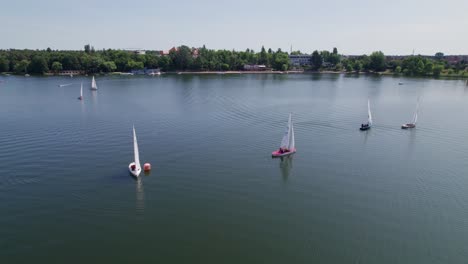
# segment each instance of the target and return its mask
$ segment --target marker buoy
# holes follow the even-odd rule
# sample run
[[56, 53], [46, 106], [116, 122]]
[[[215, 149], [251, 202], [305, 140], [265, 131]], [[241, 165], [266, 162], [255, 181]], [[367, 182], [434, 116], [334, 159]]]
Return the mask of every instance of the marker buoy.
[[151, 169], [151, 164], [149, 163], [145, 163], [144, 166], [144, 170], [145, 172], [149, 172]]

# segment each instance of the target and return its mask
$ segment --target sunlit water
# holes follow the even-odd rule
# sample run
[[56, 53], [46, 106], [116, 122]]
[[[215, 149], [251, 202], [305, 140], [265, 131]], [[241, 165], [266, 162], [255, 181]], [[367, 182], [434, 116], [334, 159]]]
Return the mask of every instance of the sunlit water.
[[[468, 87], [461, 81], [342, 75], [242, 75], [197, 76], [171, 75], [156, 77], [97, 77], [98, 92], [89, 91], [90, 77], [48, 78], [0, 76], [0, 263], [333, 263], [465, 263], [468, 257]], [[278, 148], [290, 111], [293, 115], [297, 152], [291, 159], [271, 159], [271, 152]], [[133, 157], [132, 124], [136, 128], [142, 163], [151, 162], [153, 170], [136, 181], [126, 170]], [[367, 99], [370, 98], [375, 127], [366, 132], [359, 132], [359, 125], [367, 119]], [[417, 128], [413, 130], [400, 130], [401, 124], [411, 121], [418, 97], [421, 103]], [[85, 87], [83, 102], [77, 100], [81, 81]]]

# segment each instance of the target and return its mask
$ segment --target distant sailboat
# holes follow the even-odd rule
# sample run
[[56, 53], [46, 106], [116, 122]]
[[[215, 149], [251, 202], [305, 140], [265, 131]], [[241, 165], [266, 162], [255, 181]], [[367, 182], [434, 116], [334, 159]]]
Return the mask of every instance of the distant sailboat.
[[81, 82], [80, 95], [78, 98], [78, 100], [83, 100], [83, 85]]
[[403, 129], [415, 128], [416, 127], [416, 123], [418, 118], [419, 100], [418, 101], [415, 112], [413, 117], [413, 121], [410, 123], [404, 124], [400, 127]]
[[292, 120], [292, 116], [293, 115], [289, 114], [288, 126], [287, 127], [284, 135], [281, 142], [280, 147], [279, 149], [273, 152], [272, 153], [272, 157], [279, 157], [286, 156], [292, 154], [296, 152], [295, 143], [294, 130]]
[[364, 124], [361, 124], [360, 130], [362, 130], [362, 131], [370, 129], [372, 125], [372, 117], [370, 107], [370, 100], [368, 100], [368, 122]]
[[91, 86], [91, 90], [97, 90], [98, 89], [95, 79], [95, 78], [93, 75]]
[[129, 170], [130, 172], [133, 176], [138, 177], [141, 172], [141, 167], [139, 157], [138, 145], [137, 140], [135, 129], [133, 126], [133, 133], [134, 151], [134, 162], [131, 162], [129, 165]]

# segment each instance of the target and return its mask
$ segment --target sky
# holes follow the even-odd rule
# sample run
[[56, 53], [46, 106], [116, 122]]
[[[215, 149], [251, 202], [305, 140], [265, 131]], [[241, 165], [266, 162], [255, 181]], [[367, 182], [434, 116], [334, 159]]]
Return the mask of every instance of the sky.
[[324, 1], [310, 0], [271, 0], [267, 1], [251, 0], [200, 0], [194, 1], [180, 0], [176, 1], [144, 0], [80, 0], [76, 1], [60, 0], [0, 0], [0, 49], [41, 49], [80, 50], [88, 43], [98, 49], [130, 49], [167, 50], [174, 46], [185, 45], [192, 47], [206, 46], [213, 49], [244, 50], [248, 48], [258, 51], [263, 47], [287, 51], [291, 49], [309, 53], [315, 50], [332, 50], [335, 46], [341, 54], [352, 55], [369, 54], [374, 51], [381, 51], [388, 55], [402, 55], [415, 54], [432, 55], [439, 51], [445, 54], [468, 54], [468, 0], [393, 0], [389, 1], [373, 0], [328, 0]]

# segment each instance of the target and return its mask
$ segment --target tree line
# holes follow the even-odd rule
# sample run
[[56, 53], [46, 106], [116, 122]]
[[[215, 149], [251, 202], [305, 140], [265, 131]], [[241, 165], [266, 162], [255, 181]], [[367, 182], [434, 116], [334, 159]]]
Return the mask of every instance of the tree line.
[[[196, 49], [184, 45], [170, 50], [168, 54], [161, 55], [159, 51], [146, 51], [146, 54], [137, 54], [130, 51], [110, 49], [96, 50], [88, 44], [81, 51], [45, 50], [0, 50], [0, 72], [13, 72], [19, 74], [29, 73], [33, 74], [58, 73], [63, 70], [78, 70], [88, 73], [128, 72], [134, 70], [159, 68], [163, 71], [216, 71], [243, 70], [244, 64], [260, 64], [275, 70], [286, 71], [292, 68], [288, 53], [279, 49], [275, 51], [262, 47], [259, 52], [249, 49], [244, 51], [226, 50], [215, 50], [204, 47]], [[409, 56], [402, 58], [387, 56], [381, 51], [374, 52], [369, 55], [355, 56], [344, 56], [338, 53], [337, 47], [330, 51], [320, 51], [316, 50], [311, 54], [309, 66], [300, 66], [301, 69], [319, 71], [324, 70], [354, 72], [384, 72], [414, 76], [432, 76], [449, 75], [468, 76], [468, 61], [462, 61], [452, 64], [445, 60], [444, 54], [439, 52], [434, 56]], [[293, 51], [290, 55], [301, 55], [301, 51]]]
[[157, 51], [146, 51], [146, 54], [137, 54], [131, 51], [108, 49], [96, 50], [89, 45], [85, 45], [82, 51], [65, 51], [48, 49], [44, 50], [19, 50], [15, 49], [5, 50], [0, 50], [0, 72], [13, 72], [19, 74], [29, 73], [34, 74], [57, 73], [63, 70], [79, 70], [88, 73], [94, 73], [125, 72], [147, 68], [152, 69], [158, 68], [164, 71], [181, 71], [185, 70], [202, 71], [213, 71], [242, 70], [245, 64], [263, 64], [275, 70], [289, 70], [290, 64], [288, 53], [279, 50], [275, 51], [262, 47], [259, 53], [251, 49], [243, 51], [227, 50], [215, 50], [209, 49], [204, 46], [198, 49], [191, 48], [185, 45], [172, 49], [167, 55], [162, 55]]
[[[462, 60], [455, 63], [451, 64], [444, 58], [444, 54], [440, 52], [431, 57], [418, 55], [414, 56], [407, 56], [403, 58], [397, 58], [390, 56], [385, 56], [383, 52], [379, 51], [374, 52], [369, 55], [355, 56], [351, 57], [339, 55], [335, 47], [332, 52], [315, 50], [311, 55], [310, 64], [310, 70], [327, 70], [353, 72], [385, 72], [410, 76], [429, 76], [438, 77], [442, 75], [451, 76], [455, 75], [468, 77], [468, 61]], [[301, 51], [291, 52], [298, 55]]]

